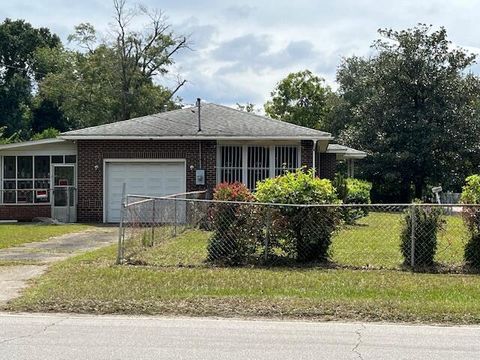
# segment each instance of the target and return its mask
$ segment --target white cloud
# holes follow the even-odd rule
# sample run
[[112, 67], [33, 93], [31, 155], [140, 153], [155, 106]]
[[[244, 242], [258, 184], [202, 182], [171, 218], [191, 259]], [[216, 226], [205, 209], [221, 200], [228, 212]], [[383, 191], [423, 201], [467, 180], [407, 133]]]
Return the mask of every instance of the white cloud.
[[[339, 0], [335, 1], [287, 0], [229, 0], [182, 1], [166, 0], [159, 3], [155, 0], [138, 0], [151, 8], [161, 6], [178, 33], [191, 34], [191, 41], [194, 51], [184, 51], [179, 55], [171, 76], [163, 80], [173, 84], [177, 72], [189, 81], [179, 94], [188, 102], [193, 102], [197, 96], [216, 102], [231, 104], [250, 101], [260, 105], [266, 100], [276, 83], [290, 72], [310, 68], [333, 84], [336, 68], [344, 56], [369, 54], [372, 40], [377, 38], [377, 29], [388, 27], [399, 29], [411, 27], [420, 22], [440, 26], [445, 26], [453, 43], [477, 53], [480, 48], [480, 39], [477, 35], [480, 29], [480, 25], [474, 15], [480, 12], [480, 2], [472, 0], [398, 0], [394, 2], [380, 2], [376, 0]], [[37, 26], [47, 26], [65, 39], [77, 23], [89, 21], [99, 29], [105, 29], [112, 20], [112, 7], [110, 1], [94, 0], [84, 0], [80, 2], [70, 2], [58, 0], [16, 0], [2, 4], [0, 15], [13, 18], [23, 18]], [[480, 72], [480, 66], [474, 66], [473, 71]]]

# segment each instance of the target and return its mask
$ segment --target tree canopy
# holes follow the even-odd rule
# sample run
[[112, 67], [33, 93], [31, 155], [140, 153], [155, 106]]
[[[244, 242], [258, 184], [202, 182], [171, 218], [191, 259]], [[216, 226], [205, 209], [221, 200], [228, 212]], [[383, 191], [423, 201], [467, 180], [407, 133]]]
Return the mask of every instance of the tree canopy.
[[[181, 99], [174, 94], [187, 82], [179, 77], [177, 83], [171, 89], [159, 83], [170, 70], [176, 54], [188, 46], [186, 37], [176, 35], [167, 22], [163, 12], [140, 6], [128, 7], [125, 0], [114, 0], [114, 22], [106, 35], [99, 36], [95, 28], [89, 23], [79, 24], [68, 38], [70, 48], [63, 45], [58, 37], [45, 28], [35, 28], [23, 20], [5, 20], [0, 26], [0, 102], [0, 127], [2, 131], [3, 141], [14, 141], [27, 139], [41, 133], [37, 136], [54, 136], [51, 128], [61, 131], [112, 122], [177, 108]], [[141, 24], [136, 28], [132, 24]]]
[[323, 79], [315, 75], [308, 70], [298, 72], [289, 74], [288, 76], [279, 82], [271, 94], [271, 98], [264, 106], [266, 114], [275, 119], [280, 119], [284, 121], [312, 128], [321, 128], [325, 125], [325, 121], [328, 111], [329, 96], [332, 96], [332, 92]]
[[[43, 48], [54, 48], [60, 45], [60, 40], [58, 36], [52, 33], [46, 28], [35, 28], [23, 20], [16, 20], [6, 19], [0, 26], [0, 127], [4, 128], [3, 133], [5, 138], [12, 138], [15, 134], [20, 138], [29, 136], [32, 121], [33, 97], [32, 90], [37, 81], [41, 80], [44, 75], [38, 68], [38, 63], [35, 55], [37, 50]], [[37, 102], [36, 108], [41, 108], [42, 104]]]
[[374, 42], [373, 47], [377, 54], [370, 58], [352, 57], [344, 60], [336, 74], [342, 103], [338, 110], [340, 127], [338, 131], [341, 139], [347, 144], [366, 151], [370, 154], [362, 163], [363, 175], [374, 183], [374, 196], [383, 200], [406, 201], [427, 195], [427, 185], [443, 184], [448, 188], [456, 188], [471, 171], [478, 170], [480, 153], [478, 137], [480, 126], [478, 112], [480, 101], [480, 79], [467, 71], [474, 62], [475, 56], [461, 49], [452, 47], [444, 27], [434, 31], [430, 26], [420, 24], [416, 28], [399, 31], [380, 30], [381, 39]]
[[[40, 64], [51, 71], [40, 84], [39, 93], [42, 98], [57, 104], [67, 118], [71, 128], [99, 125], [176, 108], [174, 94], [186, 81], [181, 80], [173, 91], [157, 83], [157, 78], [166, 74], [173, 63], [173, 55], [187, 46], [185, 37], [176, 36], [165, 21], [163, 13], [158, 11], [150, 11], [143, 7], [128, 9], [124, 0], [114, 1], [115, 9], [115, 22], [112, 26], [111, 37], [99, 42], [95, 28], [87, 22], [76, 26], [74, 32], [68, 39], [84, 50], [83, 52], [65, 49], [61, 47], [53, 49], [45, 49], [39, 53]], [[141, 32], [131, 27], [131, 23], [147, 18], [148, 24]]]

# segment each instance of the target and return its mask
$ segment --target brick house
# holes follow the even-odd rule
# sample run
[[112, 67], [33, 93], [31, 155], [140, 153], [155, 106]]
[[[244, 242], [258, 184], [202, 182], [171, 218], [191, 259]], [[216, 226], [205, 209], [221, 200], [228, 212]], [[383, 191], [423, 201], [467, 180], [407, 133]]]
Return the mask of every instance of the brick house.
[[36, 217], [53, 217], [65, 221], [94, 222], [118, 222], [120, 214], [120, 206], [124, 182], [127, 193], [157, 196], [205, 189], [209, 194], [217, 183], [241, 181], [253, 190], [257, 181], [305, 166], [316, 169], [317, 176], [324, 178], [334, 177], [337, 160], [345, 160], [349, 165], [349, 175], [353, 176], [353, 160], [365, 157], [366, 153], [333, 143], [331, 134], [214, 104], [198, 102], [198, 106], [62, 133], [59, 138], [10, 144], [0, 146], [0, 220], [28, 221]]

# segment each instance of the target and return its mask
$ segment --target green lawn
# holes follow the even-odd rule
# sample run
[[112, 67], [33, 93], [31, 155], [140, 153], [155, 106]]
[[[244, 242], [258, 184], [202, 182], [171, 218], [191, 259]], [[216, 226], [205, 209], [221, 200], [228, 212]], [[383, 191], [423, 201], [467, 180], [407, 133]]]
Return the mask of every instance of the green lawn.
[[[403, 261], [400, 249], [400, 234], [403, 215], [395, 213], [378, 213], [374, 212], [359, 220], [356, 225], [346, 227], [338, 232], [334, 237], [332, 243], [332, 259], [336, 264], [360, 267], [389, 268], [399, 268]], [[461, 266], [463, 262], [463, 251], [468, 235], [467, 230], [460, 216], [445, 216], [446, 222], [443, 230], [439, 232], [436, 261], [443, 264]]]
[[[336, 264], [343, 267], [374, 269], [398, 269], [402, 267], [403, 260], [400, 248], [400, 232], [404, 214], [372, 212], [366, 217], [361, 219], [354, 225], [345, 226], [335, 233], [332, 239], [331, 254], [331, 260]], [[156, 246], [145, 252], [140, 251], [138, 255], [134, 256], [134, 263], [157, 266], [196, 266], [204, 264], [209, 233], [196, 233], [194, 237], [190, 232], [181, 243], [171, 237], [173, 232], [172, 228], [155, 229], [156, 243], [163, 246]], [[436, 261], [444, 266], [461, 268], [463, 264], [463, 251], [468, 235], [466, 228], [460, 216], [446, 216], [443, 228], [438, 234], [438, 243]], [[126, 254], [135, 253], [142, 249], [142, 236], [137, 236], [138, 241], [127, 241]], [[145, 238], [149, 240], [151, 232], [147, 227], [145, 231]]]
[[[304, 268], [221, 268], [202, 266], [208, 234], [200, 231], [187, 231], [173, 240], [168, 240], [144, 253], [142, 259], [151, 266], [113, 266], [116, 254], [115, 246], [88, 253], [54, 265], [47, 273], [35, 281], [32, 287], [8, 306], [8, 310], [21, 311], [62, 311], [88, 313], [165, 314], [235, 316], [267, 316], [318, 319], [335, 319], [413, 321], [445, 323], [480, 323], [480, 276], [447, 274], [422, 274], [391, 270], [360, 270]], [[384, 254], [393, 253], [396, 246], [393, 239]], [[366, 233], [364, 237], [372, 241], [384, 241]], [[342, 249], [347, 249], [337, 244], [336, 256], [342, 256]], [[392, 215], [391, 224], [395, 223], [399, 218]], [[199, 265], [195, 267], [181, 267], [182, 264]], [[367, 227], [358, 227], [366, 232]]]
[[32, 242], [44, 241], [52, 237], [70, 233], [83, 231], [92, 227], [88, 225], [76, 224], [54, 225], [26, 224], [18, 223], [20, 224], [0, 224], [0, 249], [22, 245], [22, 244]]

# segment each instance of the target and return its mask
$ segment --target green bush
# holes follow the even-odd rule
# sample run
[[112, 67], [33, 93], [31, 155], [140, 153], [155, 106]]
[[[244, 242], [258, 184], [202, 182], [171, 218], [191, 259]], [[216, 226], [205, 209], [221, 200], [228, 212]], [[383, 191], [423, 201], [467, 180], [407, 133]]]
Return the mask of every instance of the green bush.
[[469, 240], [465, 246], [464, 254], [464, 258], [467, 264], [473, 269], [480, 270], [480, 232], [472, 233]]
[[370, 194], [372, 187], [372, 183], [367, 181], [353, 178], [346, 178], [346, 186], [347, 190], [345, 200], [344, 198], [344, 203], [353, 204], [371, 204]]
[[[331, 237], [338, 224], [338, 210], [332, 207], [303, 207], [279, 206], [268, 208], [272, 226], [270, 231], [269, 244], [271, 248], [276, 247], [280, 249], [290, 258], [302, 263], [312, 261], [324, 261], [328, 259], [328, 250], [331, 243]], [[261, 202], [283, 204], [334, 204], [339, 202], [333, 185], [329, 180], [316, 178], [312, 171], [297, 170], [275, 178], [269, 178], [257, 183], [256, 199]]]
[[[430, 207], [416, 206], [407, 210], [405, 214], [404, 221], [401, 232], [401, 249], [405, 265], [411, 265], [412, 233], [412, 224], [415, 223], [414, 232], [414, 267], [428, 267], [434, 265], [434, 259], [437, 248], [437, 234], [443, 227], [444, 221], [442, 217], [442, 211], [440, 208]], [[413, 222], [413, 216], [416, 221]]]
[[[463, 216], [470, 233], [470, 237], [465, 247], [464, 254], [464, 258], [467, 264], [473, 268], [480, 269], [480, 209], [475, 207], [465, 207], [463, 210]], [[465, 204], [480, 204], [480, 175], [473, 175], [466, 178], [466, 184], [462, 189], [461, 202]]]
[[480, 204], [480, 175], [472, 175], [468, 177], [467, 176], [466, 180], [466, 185], [462, 188], [461, 201], [464, 204]]
[[242, 202], [250, 202], [255, 199], [247, 187], [243, 183], [231, 183], [220, 183], [214, 190], [214, 200], [227, 201], [223, 203], [215, 203], [210, 210], [210, 220], [213, 233], [211, 237], [207, 248], [208, 254], [208, 261], [220, 264], [229, 265], [239, 265], [245, 263], [251, 254], [255, 252], [256, 247], [254, 230], [257, 228], [250, 226], [255, 216], [255, 208], [245, 204], [227, 203], [231, 201]]
[[[370, 194], [373, 184], [367, 181], [353, 178], [345, 178], [338, 173], [335, 178], [334, 183], [338, 196], [344, 204], [370, 204], [371, 202]], [[367, 216], [369, 212], [369, 207], [350, 207], [342, 209], [342, 219], [348, 224], [353, 224], [359, 218]]]

